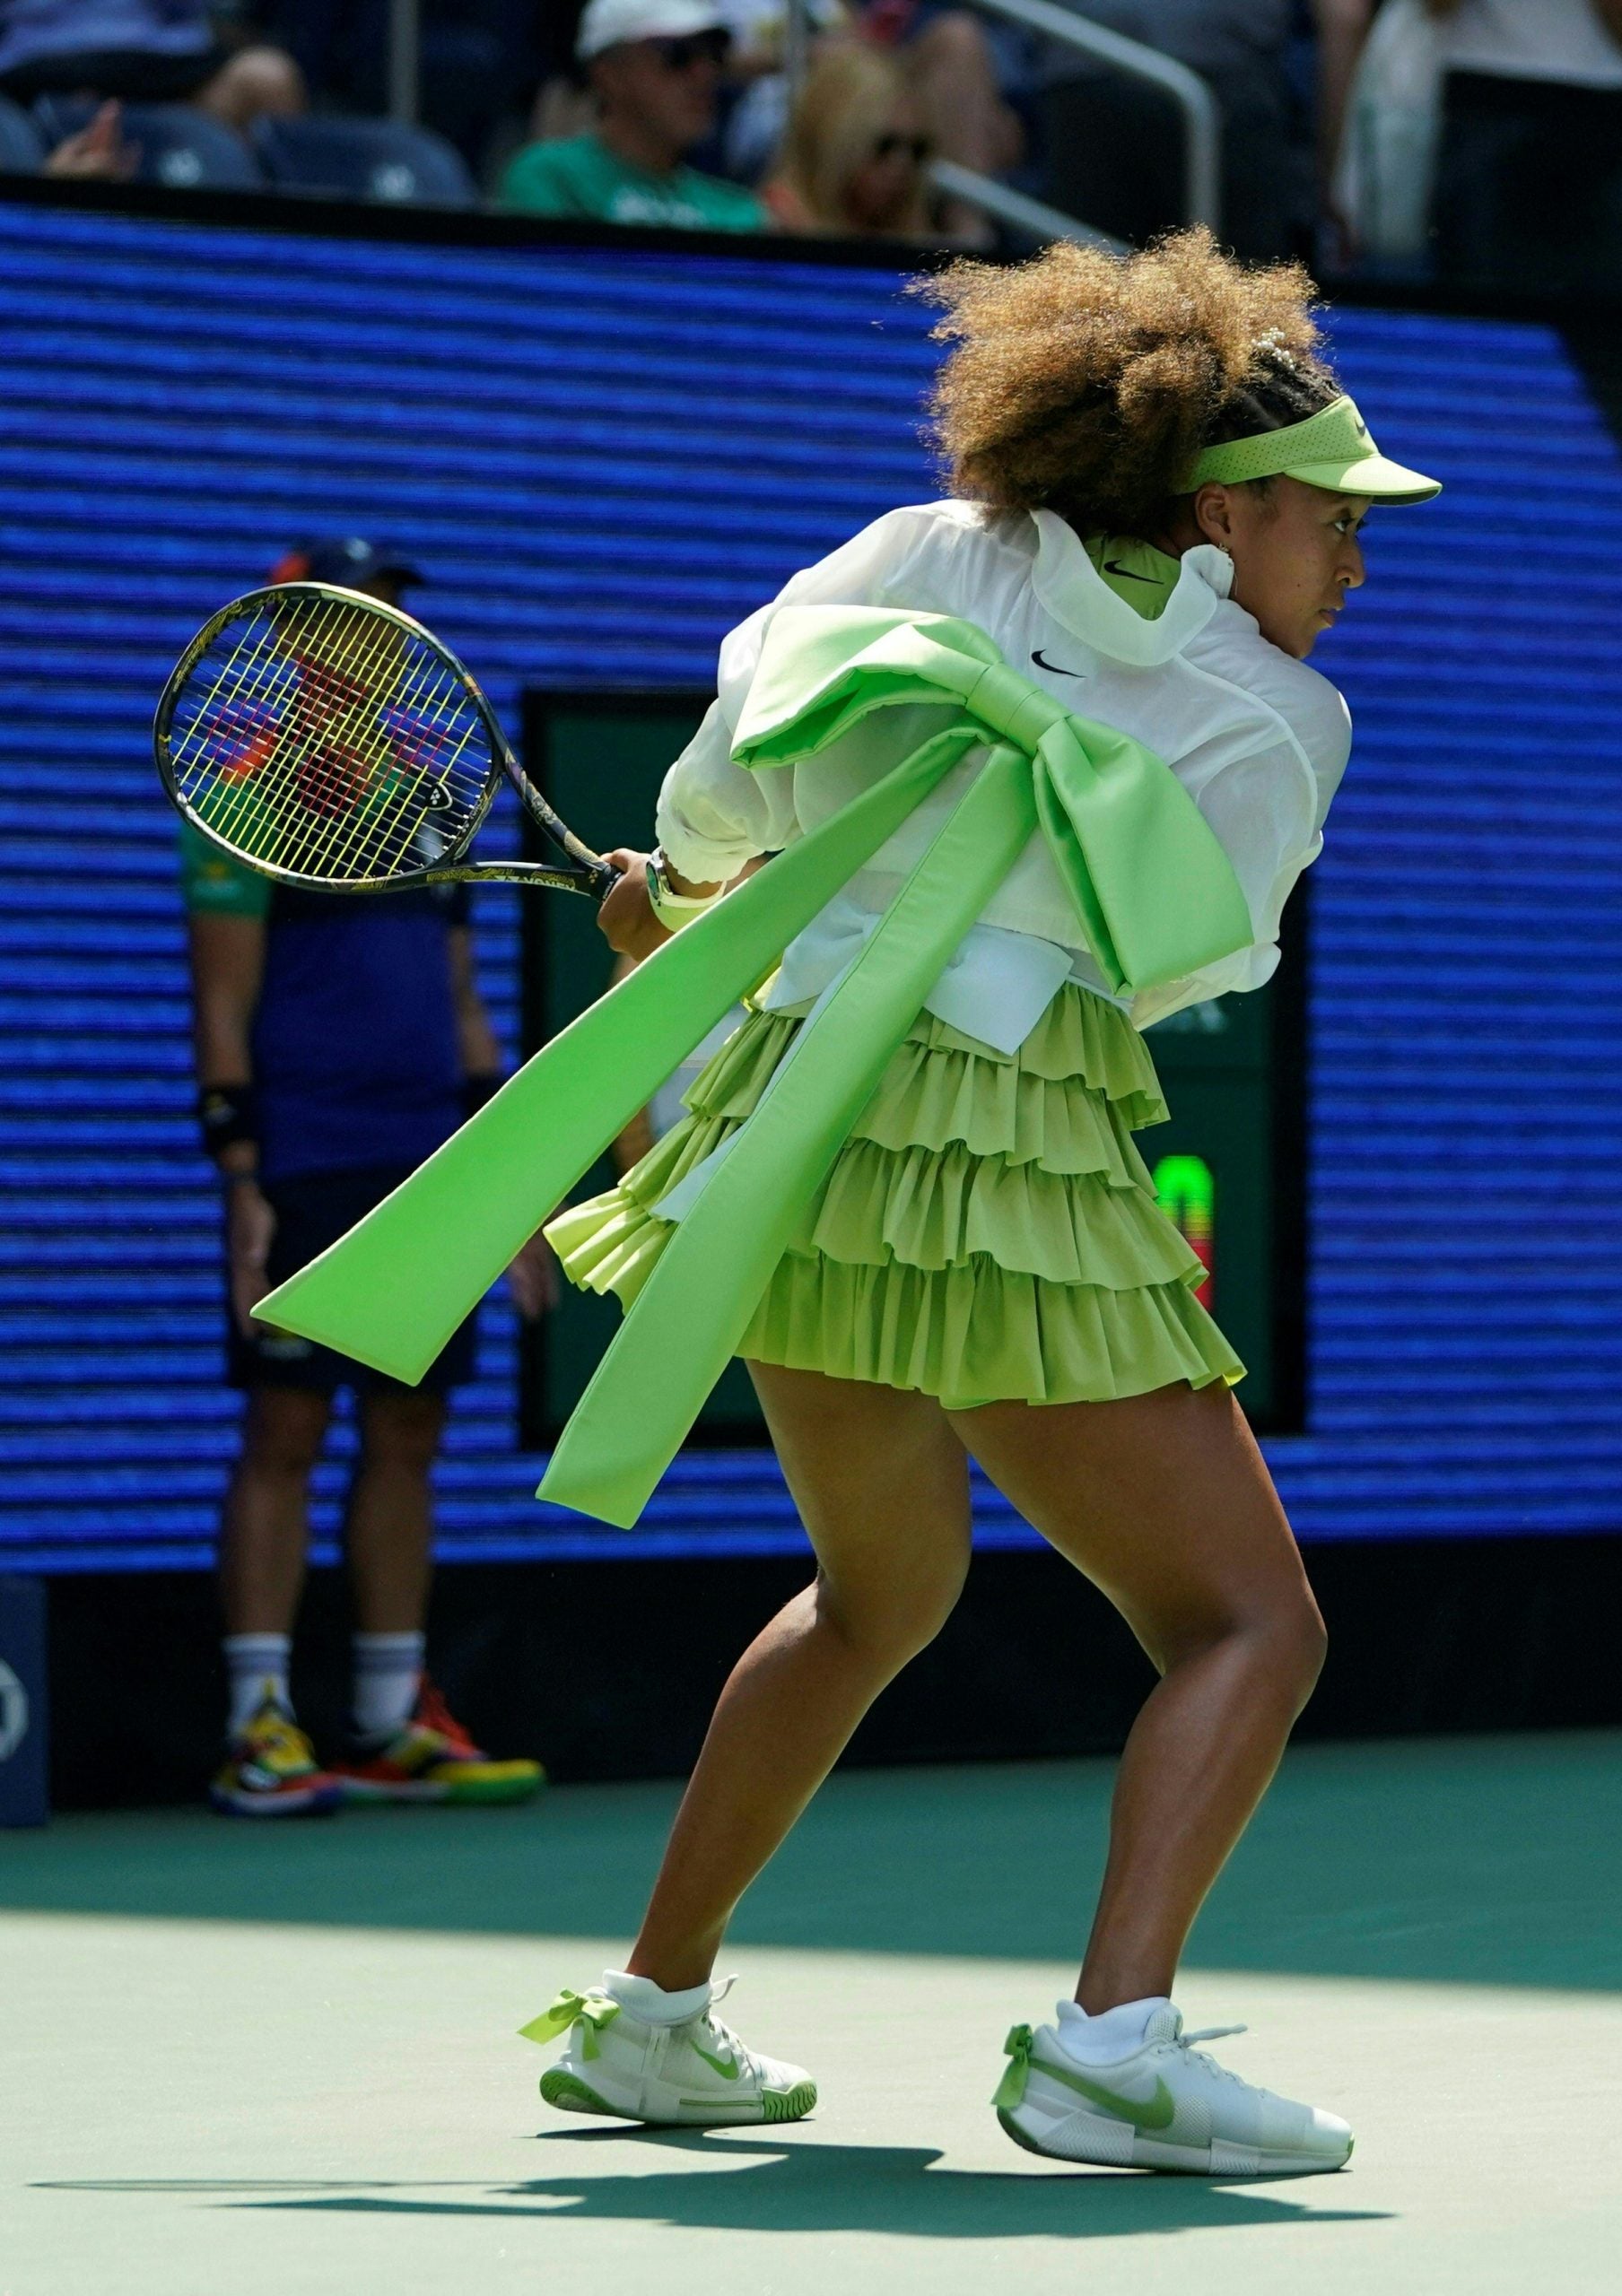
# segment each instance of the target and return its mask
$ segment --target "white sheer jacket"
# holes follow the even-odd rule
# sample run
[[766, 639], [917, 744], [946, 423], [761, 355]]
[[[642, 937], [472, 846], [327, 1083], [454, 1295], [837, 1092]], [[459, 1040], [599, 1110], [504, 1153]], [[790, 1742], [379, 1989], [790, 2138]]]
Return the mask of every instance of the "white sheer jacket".
[[[972, 622], [995, 641], [1006, 660], [1075, 710], [1130, 734], [1169, 762], [1225, 850], [1251, 910], [1253, 944], [1201, 972], [1121, 1002], [1139, 1026], [1194, 1003], [1262, 985], [1278, 967], [1279, 919], [1289, 891], [1321, 848], [1323, 822], [1349, 755], [1350, 718], [1340, 693], [1319, 674], [1274, 647], [1230, 595], [1232, 563], [1209, 545], [1187, 552], [1162, 615], [1145, 621], [1101, 578], [1072, 529], [1051, 511], [997, 515], [950, 500], [890, 512], [807, 570], [729, 634], [720, 648], [718, 700], [664, 782], [656, 821], [658, 840], [676, 872], [692, 882], [729, 881], [754, 856], [780, 849], [833, 813], [924, 739], [937, 714], [931, 706], [878, 712], [815, 761], [750, 771], [733, 763], [729, 748], [771, 618], [782, 604], [836, 604], [938, 612]], [[1067, 977], [1107, 994], [1044, 841], [1034, 837], [948, 964], [928, 1008], [1004, 1052], [1016, 1050]], [[973, 751], [790, 947], [765, 1004], [778, 1011], [806, 1010], [854, 953], [986, 756]]]

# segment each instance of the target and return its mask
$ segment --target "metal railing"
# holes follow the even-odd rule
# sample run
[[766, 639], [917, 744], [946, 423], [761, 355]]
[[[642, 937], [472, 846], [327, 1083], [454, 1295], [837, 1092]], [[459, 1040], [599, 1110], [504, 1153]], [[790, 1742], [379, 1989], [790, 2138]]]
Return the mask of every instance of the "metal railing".
[[1206, 224], [1219, 236], [1221, 206], [1221, 116], [1213, 90], [1198, 72], [1147, 46], [1095, 23], [1051, 0], [972, 0], [974, 6], [1070, 47], [1128, 77], [1158, 88], [1172, 100], [1182, 114], [1184, 132], [1186, 222]]
[[997, 179], [949, 161], [936, 160], [929, 165], [929, 179], [939, 192], [972, 205], [1039, 241], [1067, 239], [1121, 255], [1128, 251], [1124, 242], [1046, 203], [1016, 190]]
[[420, 0], [390, 0], [388, 78], [389, 114], [397, 120], [414, 125], [419, 118], [421, 93], [421, 21]]

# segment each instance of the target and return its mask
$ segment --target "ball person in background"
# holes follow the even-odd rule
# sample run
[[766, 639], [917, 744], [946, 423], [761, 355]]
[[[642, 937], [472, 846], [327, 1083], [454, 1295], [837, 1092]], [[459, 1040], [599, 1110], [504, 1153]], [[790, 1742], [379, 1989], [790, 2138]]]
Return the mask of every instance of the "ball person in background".
[[[230, 1700], [227, 1756], [210, 1789], [217, 1809], [249, 1815], [313, 1814], [347, 1799], [516, 1801], [535, 1792], [543, 1774], [534, 1761], [491, 1761], [449, 1711], [423, 1666], [432, 1524], [430, 1472], [440, 1445], [450, 1389], [472, 1375], [475, 1332], [470, 1318], [414, 1390], [252, 1318], [252, 1308], [274, 1284], [334, 1241], [447, 1137], [502, 1081], [501, 1055], [475, 982], [466, 887], [441, 887], [370, 901], [272, 886], [187, 828], [182, 847], [202, 1137], [223, 1183], [228, 1265], [230, 1380], [246, 1394], [240, 1448], [224, 1503], [220, 1564]], [[290, 1642], [306, 1566], [310, 1475], [323, 1446], [339, 1387], [356, 1385], [361, 1450], [346, 1508], [345, 1538], [355, 1608], [353, 1743], [324, 1767], [295, 1720], [288, 1687]], [[332, 581], [397, 603], [416, 570], [362, 539], [343, 539], [288, 555], [270, 579]], [[537, 1239], [509, 1272], [519, 1309], [531, 1318], [547, 1306], [554, 1277], [547, 1247]]]

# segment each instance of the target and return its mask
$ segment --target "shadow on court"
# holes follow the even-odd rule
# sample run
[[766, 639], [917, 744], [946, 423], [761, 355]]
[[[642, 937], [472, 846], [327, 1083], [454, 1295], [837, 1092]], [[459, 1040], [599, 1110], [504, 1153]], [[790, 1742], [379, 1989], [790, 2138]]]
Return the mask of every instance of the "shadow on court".
[[[1190, 1957], [1208, 1966], [1300, 1974], [1622, 1990], [1622, 1733], [1304, 1746], [1293, 1753], [1200, 1919]], [[557, 1788], [526, 1810], [353, 1811], [321, 1826], [234, 1827], [199, 1810], [67, 1817], [42, 1834], [11, 1836], [0, 1864], [0, 1909], [528, 1935], [615, 1936], [632, 1933], [676, 1801], [675, 1785]], [[1077, 1958], [1101, 1869], [1113, 1764], [1092, 1761], [842, 1773], [834, 1779], [742, 1907], [730, 1935], [738, 1945], [1018, 1960]]]
[[[214, 2196], [226, 2206], [406, 2219], [450, 2218], [618, 2221], [705, 2230], [793, 2233], [843, 2232], [950, 2239], [1080, 2239], [1291, 2225], [1390, 2221], [1392, 2212], [1318, 2205], [1236, 2184], [1086, 2170], [975, 2172], [939, 2168], [940, 2153], [929, 2148], [784, 2143], [780, 2140], [663, 2133], [641, 2143], [709, 2157], [708, 2163], [666, 2173], [562, 2173], [508, 2185], [292, 2184], [290, 2180], [189, 2180], [56, 2184], [55, 2190]], [[550, 2151], [632, 2141], [623, 2132], [552, 2132], [536, 2140]]]

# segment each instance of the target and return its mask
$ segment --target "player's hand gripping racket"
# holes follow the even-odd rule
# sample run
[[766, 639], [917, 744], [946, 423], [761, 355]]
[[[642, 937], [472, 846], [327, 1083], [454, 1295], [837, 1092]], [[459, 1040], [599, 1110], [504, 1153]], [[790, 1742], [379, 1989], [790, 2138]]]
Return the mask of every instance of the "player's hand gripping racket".
[[[245, 865], [283, 883], [336, 893], [372, 893], [450, 882], [499, 881], [570, 891], [602, 900], [618, 874], [566, 827], [525, 776], [485, 696], [458, 659], [407, 613], [365, 595], [327, 584], [289, 583], [250, 592], [216, 613], [191, 641], [165, 686], [153, 723], [154, 753], [165, 790], [186, 820]], [[562, 857], [558, 864], [466, 861], [465, 856], [504, 778]]]

